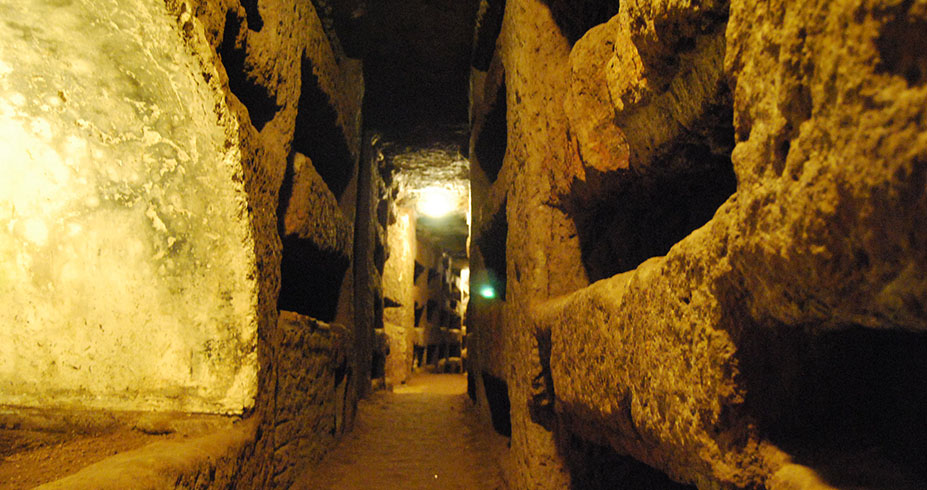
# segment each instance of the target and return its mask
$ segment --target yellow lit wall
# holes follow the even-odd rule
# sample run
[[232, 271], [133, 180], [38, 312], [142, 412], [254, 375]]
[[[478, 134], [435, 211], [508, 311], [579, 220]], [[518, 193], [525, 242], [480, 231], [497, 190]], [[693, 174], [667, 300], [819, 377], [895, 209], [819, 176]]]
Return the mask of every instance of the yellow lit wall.
[[236, 121], [228, 114], [212, 65], [202, 62], [205, 44], [194, 21], [186, 18], [187, 43], [162, 0], [20, 0], [0, 3], [0, 404], [221, 412], [239, 412], [253, 403], [256, 384], [254, 256], [246, 201], [242, 190]]
[[396, 302], [401, 306], [387, 306], [384, 310], [384, 327], [389, 343], [390, 351], [386, 361], [386, 380], [389, 385], [397, 385], [408, 380], [412, 373], [412, 366], [415, 300], [414, 295], [414, 264], [416, 252], [415, 217], [412, 211], [401, 207], [396, 207], [396, 221], [388, 226], [388, 234], [389, 256], [385, 263], [382, 284], [384, 297]]

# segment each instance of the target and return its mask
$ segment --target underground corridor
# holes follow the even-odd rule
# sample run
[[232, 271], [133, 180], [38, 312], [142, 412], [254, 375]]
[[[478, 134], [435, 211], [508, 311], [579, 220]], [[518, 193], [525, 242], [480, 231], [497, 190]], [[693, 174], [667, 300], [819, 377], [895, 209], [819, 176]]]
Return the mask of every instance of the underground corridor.
[[857, 490], [919, 490], [927, 482], [927, 0], [0, 0], [0, 489], [96, 489]]

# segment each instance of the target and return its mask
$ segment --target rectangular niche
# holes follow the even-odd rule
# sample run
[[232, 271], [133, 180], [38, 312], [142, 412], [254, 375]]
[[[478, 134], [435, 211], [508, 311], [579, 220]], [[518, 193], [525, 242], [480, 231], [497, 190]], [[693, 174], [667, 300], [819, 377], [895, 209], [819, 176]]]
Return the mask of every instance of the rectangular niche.
[[6, 2], [0, 11], [0, 236], [0, 404], [39, 407], [239, 413], [253, 406], [256, 388], [257, 274], [249, 206], [244, 192], [237, 122], [229, 112], [211, 60], [196, 59], [193, 53], [209, 49], [205, 39], [190, 38], [201, 47], [186, 46], [175, 20], [162, 3], [106, 0], [90, 5], [86, 2]]

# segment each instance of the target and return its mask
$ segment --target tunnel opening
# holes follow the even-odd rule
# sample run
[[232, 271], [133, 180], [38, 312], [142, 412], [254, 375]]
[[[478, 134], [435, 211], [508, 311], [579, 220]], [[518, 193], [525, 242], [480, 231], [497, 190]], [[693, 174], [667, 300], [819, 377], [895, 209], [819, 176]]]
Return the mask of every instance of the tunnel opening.
[[880, 57], [880, 61], [877, 67], [878, 72], [897, 75], [905, 79], [910, 86], [923, 85], [927, 80], [927, 18], [915, 18], [912, 14], [912, 2], [903, 2], [900, 8], [905, 10], [905, 15], [897, 15], [894, 19], [882, 26], [876, 44]]
[[226, 15], [223, 38], [218, 51], [229, 80], [229, 88], [247, 109], [252, 123], [257, 130], [261, 131], [266, 124], [275, 117], [280, 108], [277, 104], [276, 97], [257, 81], [247, 60], [247, 46], [246, 35], [242, 30], [242, 20], [234, 10], [229, 10]]
[[491, 183], [496, 181], [503, 165], [506, 152], [508, 135], [507, 130], [507, 116], [506, 83], [503, 77], [493, 101], [476, 135], [474, 146], [474, 155], [477, 162]]
[[414, 327], [420, 327], [422, 317], [425, 307], [424, 305], [420, 306], [419, 307], [417, 302], [414, 311]]
[[573, 45], [591, 28], [605, 22], [618, 13], [620, 4], [619, 0], [543, 0], [550, 10], [556, 24], [566, 39]]
[[704, 128], [703, 132], [685, 135], [662, 149], [643, 172], [627, 171], [600, 172], [594, 169], [586, 169], [586, 180], [574, 180], [568, 195], [561, 197], [564, 209], [576, 224], [583, 264], [591, 282], [634, 269], [649, 258], [666, 254], [672, 246], [709, 221], [720, 206], [736, 191], [737, 181], [730, 155], [734, 145], [733, 114], [731, 105], [723, 104], [706, 109], [704, 118], [692, 126]]
[[298, 103], [293, 142], [293, 150], [306, 155], [335, 197], [340, 200], [354, 174], [354, 159], [338, 120], [337, 114], [329, 96], [322, 88], [319, 80], [314, 71], [312, 60], [304, 53], [301, 64], [301, 90]]
[[757, 422], [760, 432], [792, 455], [797, 463], [813, 468], [830, 483], [838, 487], [894, 484], [894, 488], [921, 488], [927, 480], [927, 393], [927, 333], [881, 330], [851, 325], [836, 330], [820, 332], [798, 326], [780, 326], [754, 329], [737, 346], [742, 380], [747, 390], [744, 407]]
[[567, 434], [560, 447], [570, 474], [570, 490], [696, 490], [695, 486], [681, 484], [671, 479], [664, 473], [633, 458], [616, 452], [613, 448], [589, 442], [572, 434]]
[[283, 246], [281, 265], [281, 283], [277, 309], [296, 312], [326, 322], [331, 322], [335, 319], [342, 281], [350, 263], [349, 259], [340, 252], [323, 249], [310, 240], [293, 235], [282, 238]]
[[503, 380], [484, 371], [481, 375], [483, 382], [484, 390], [490, 413], [492, 426], [496, 432], [507, 437], [511, 437], [511, 409], [507, 383]]
[[496, 43], [501, 30], [505, 7], [505, 0], [489, 0], [482, 3], [477, 20], [476, 33], [472, 52], [471, 65], [478, 70], [488, 71], [496, 50]]
[[258, 0], [240, 0], [240, 4], [246, 13], [246, 18], [249, 30], [257, 32], [261, 31], [263, 27], [263, 20], [260, 14], [258, 3]]

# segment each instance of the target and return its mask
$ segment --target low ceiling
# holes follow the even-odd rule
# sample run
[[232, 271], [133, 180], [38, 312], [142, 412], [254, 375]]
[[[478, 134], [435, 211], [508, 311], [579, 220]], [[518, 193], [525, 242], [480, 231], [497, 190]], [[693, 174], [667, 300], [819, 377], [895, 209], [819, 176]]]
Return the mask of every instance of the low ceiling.
[[[383, 153], [395, 171], [393, 180], [401, 199], [408, 200], [417, 190], [434, 186], [456, 189], [469, 188], [469, 164], [466, 158], [468, 135], [469, 77], [473, 35], [480, 0], [313, 0], [321, 14], [330, 16], [329, 24], [336, 30], [347, 55], [364, 59], [365, 92], [364, 111], [365, 128], [381, 134]], [[466, 214], [469, 210], [469, 196], [457, 212], [443, 220], [420, 219], [417, 228], [420, 235], [455, 255], [466, 255]]]

